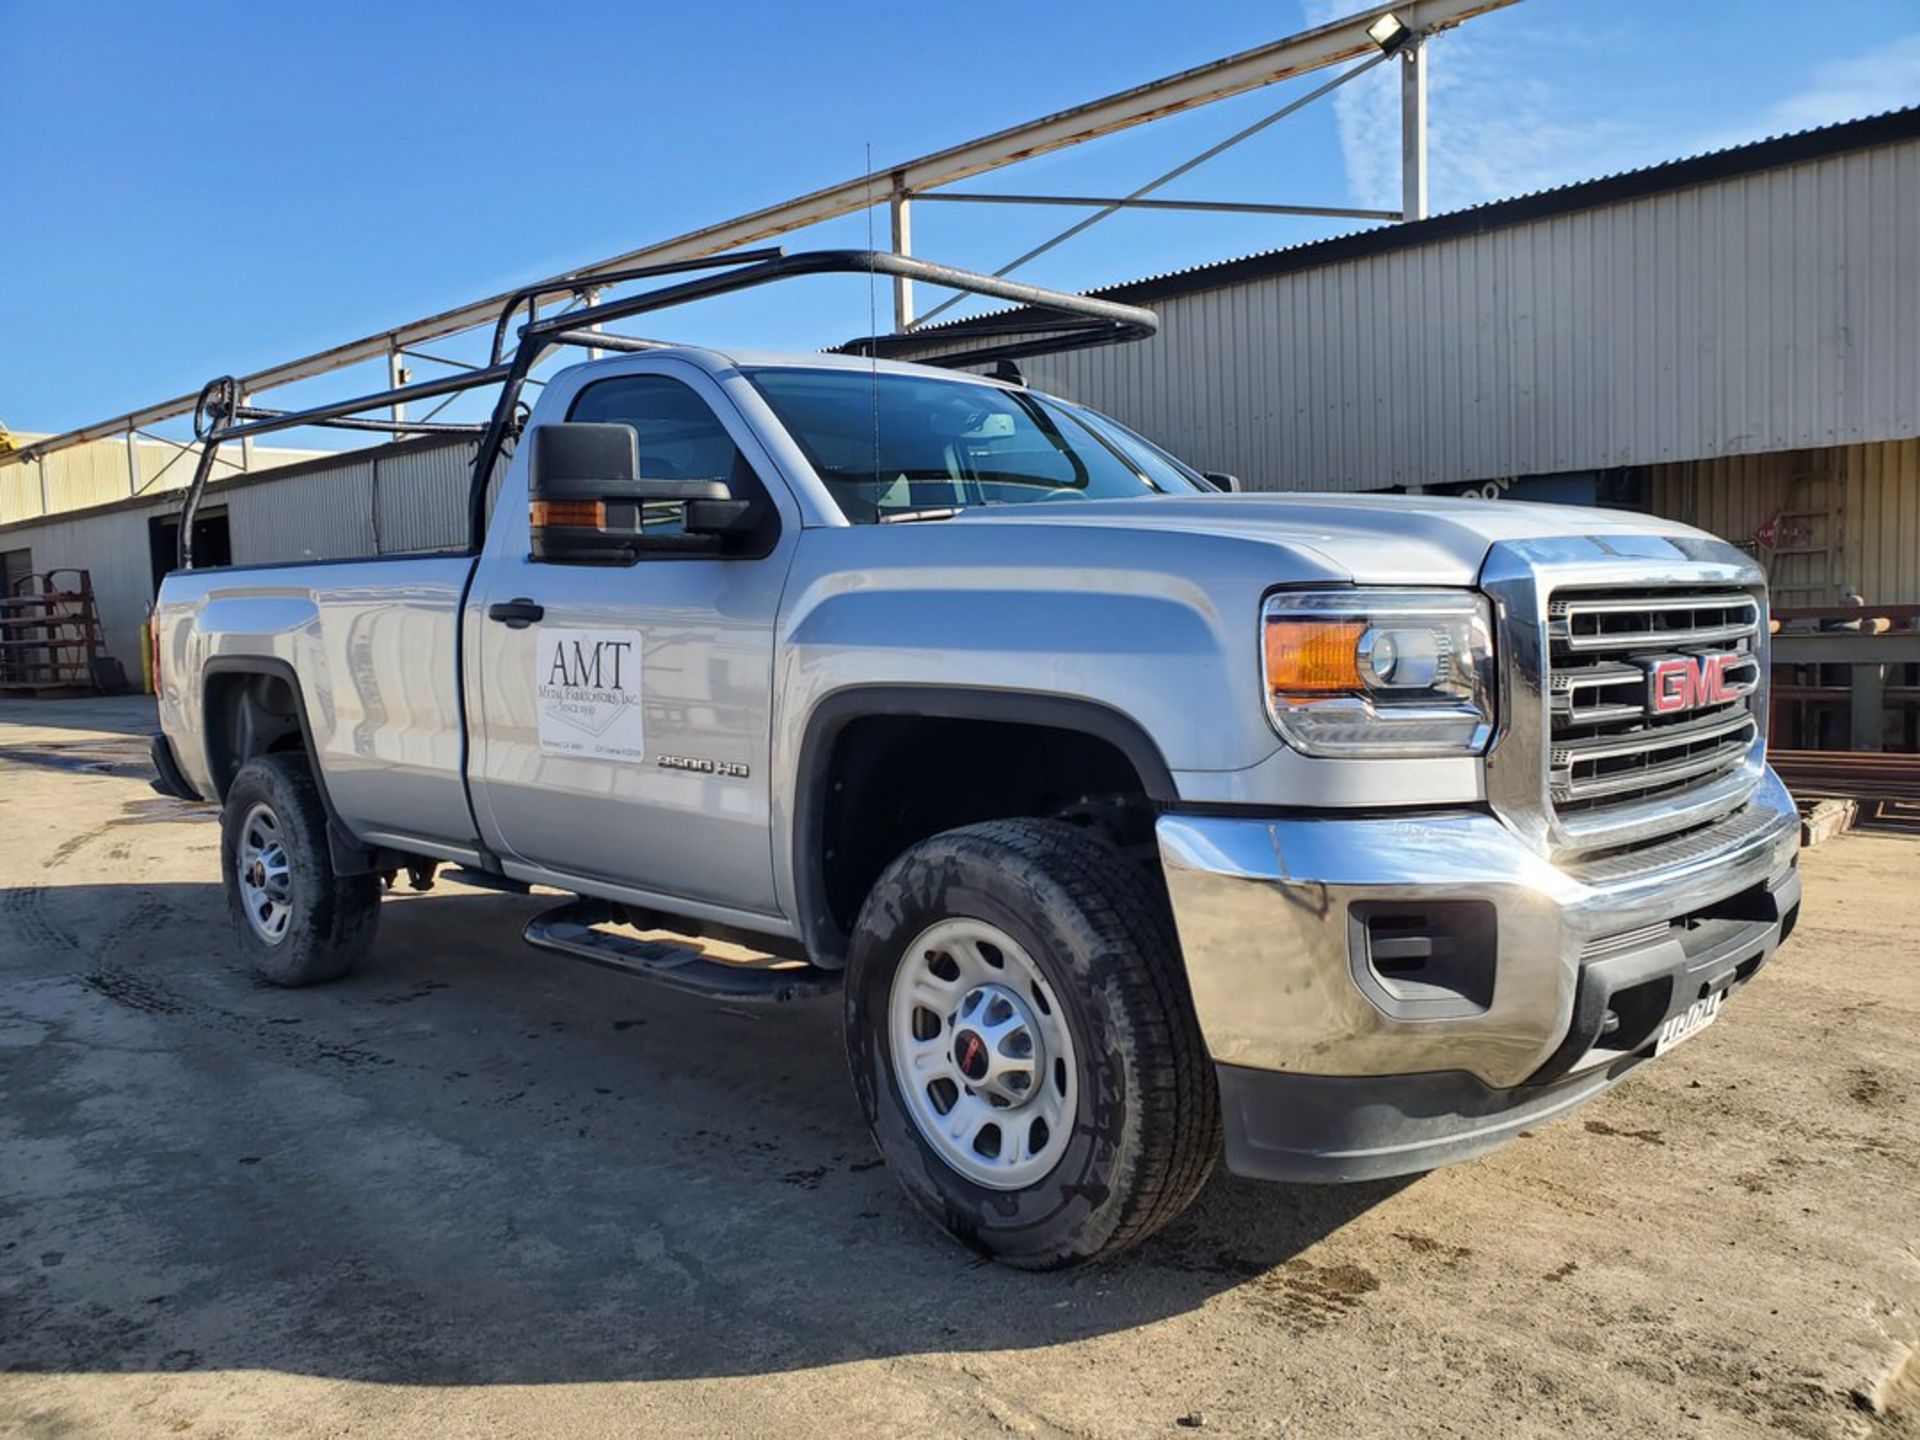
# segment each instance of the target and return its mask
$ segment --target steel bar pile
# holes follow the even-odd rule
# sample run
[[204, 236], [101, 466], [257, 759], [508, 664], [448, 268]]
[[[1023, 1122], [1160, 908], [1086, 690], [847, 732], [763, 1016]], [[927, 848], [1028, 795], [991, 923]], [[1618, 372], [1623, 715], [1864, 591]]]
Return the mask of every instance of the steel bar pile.
[[1920, 801], [1920, 754], [1846, 751], [1774, 750], [1768, 757], [1795, 796], [1825, 795], [1884, 800], [1896, 799]]

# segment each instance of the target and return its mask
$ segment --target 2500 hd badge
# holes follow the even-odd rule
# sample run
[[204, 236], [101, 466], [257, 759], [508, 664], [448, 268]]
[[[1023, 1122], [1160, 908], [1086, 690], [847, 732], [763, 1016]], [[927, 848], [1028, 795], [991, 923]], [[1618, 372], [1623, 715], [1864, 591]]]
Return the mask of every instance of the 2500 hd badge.
[[662, 755], [657, 758], [657, 765], [662, 768], [698, 773], [711, 774], [725, 778], [749, 778], [750, 766], [740, 762], [718, 761], [702, 758]]

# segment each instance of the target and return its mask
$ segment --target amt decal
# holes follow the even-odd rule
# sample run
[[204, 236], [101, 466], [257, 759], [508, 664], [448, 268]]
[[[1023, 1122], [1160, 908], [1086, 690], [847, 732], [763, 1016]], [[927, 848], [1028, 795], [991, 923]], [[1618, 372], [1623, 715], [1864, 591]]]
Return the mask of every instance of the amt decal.
[[576, 629], [541, 626], [534, 634], [534, 691], [538, 714], [539, 749], [546, 754], [581, 758], [638, 762], [645, 757], [643, 714], [641, 634], [633, 630]]
[[1722, 652], [1697, 657], [1671, 656], [1642, 662], [1648, 677], [1648, 708], [1654, 714], [1674, 714], [1737, 700], [1748, 694], [1750, 689], [1734, 678], [1734, 673], [1751, 663], [1751, 656], [1736, 652]]

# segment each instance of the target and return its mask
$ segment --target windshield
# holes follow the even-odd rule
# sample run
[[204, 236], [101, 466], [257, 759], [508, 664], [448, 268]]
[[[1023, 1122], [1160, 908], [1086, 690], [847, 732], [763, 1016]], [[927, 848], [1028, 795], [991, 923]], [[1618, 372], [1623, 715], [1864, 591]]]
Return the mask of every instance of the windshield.
[[1201, 489], [1178, 466], [1119, 426], [1033, 393], [934, 377], [852, 370], [760, 368], [745, 372], [830, 490], [845, 516], [855, 523], [936, 516], [953, 510], [992, 505], [1130, 497]]

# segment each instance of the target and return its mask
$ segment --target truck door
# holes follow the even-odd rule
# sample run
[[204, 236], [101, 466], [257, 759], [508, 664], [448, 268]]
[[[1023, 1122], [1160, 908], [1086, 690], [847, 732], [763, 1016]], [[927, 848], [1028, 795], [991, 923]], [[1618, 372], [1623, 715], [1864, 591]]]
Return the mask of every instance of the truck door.
[[753, 558], [651, 554], [625, 566], [536, 561], [529, 553], [524, 441], [495, 508], [466, 619], [470, 781], [482, 835], [516, 873], [535, 866], [549, 877], [604, 881], [652, 894], [774, 916], [769, 775], [773, 626], [799, 526], [799, 512], [763, 448], [718, 383], [684, 360], [636, 358], [556, 377], [540, 408], [541, 419], [626, 423], [636, 429], [641, 476], [728, 479], [738, 498], [757, 491], [775, 508], [779, 533], [767, 553]]

